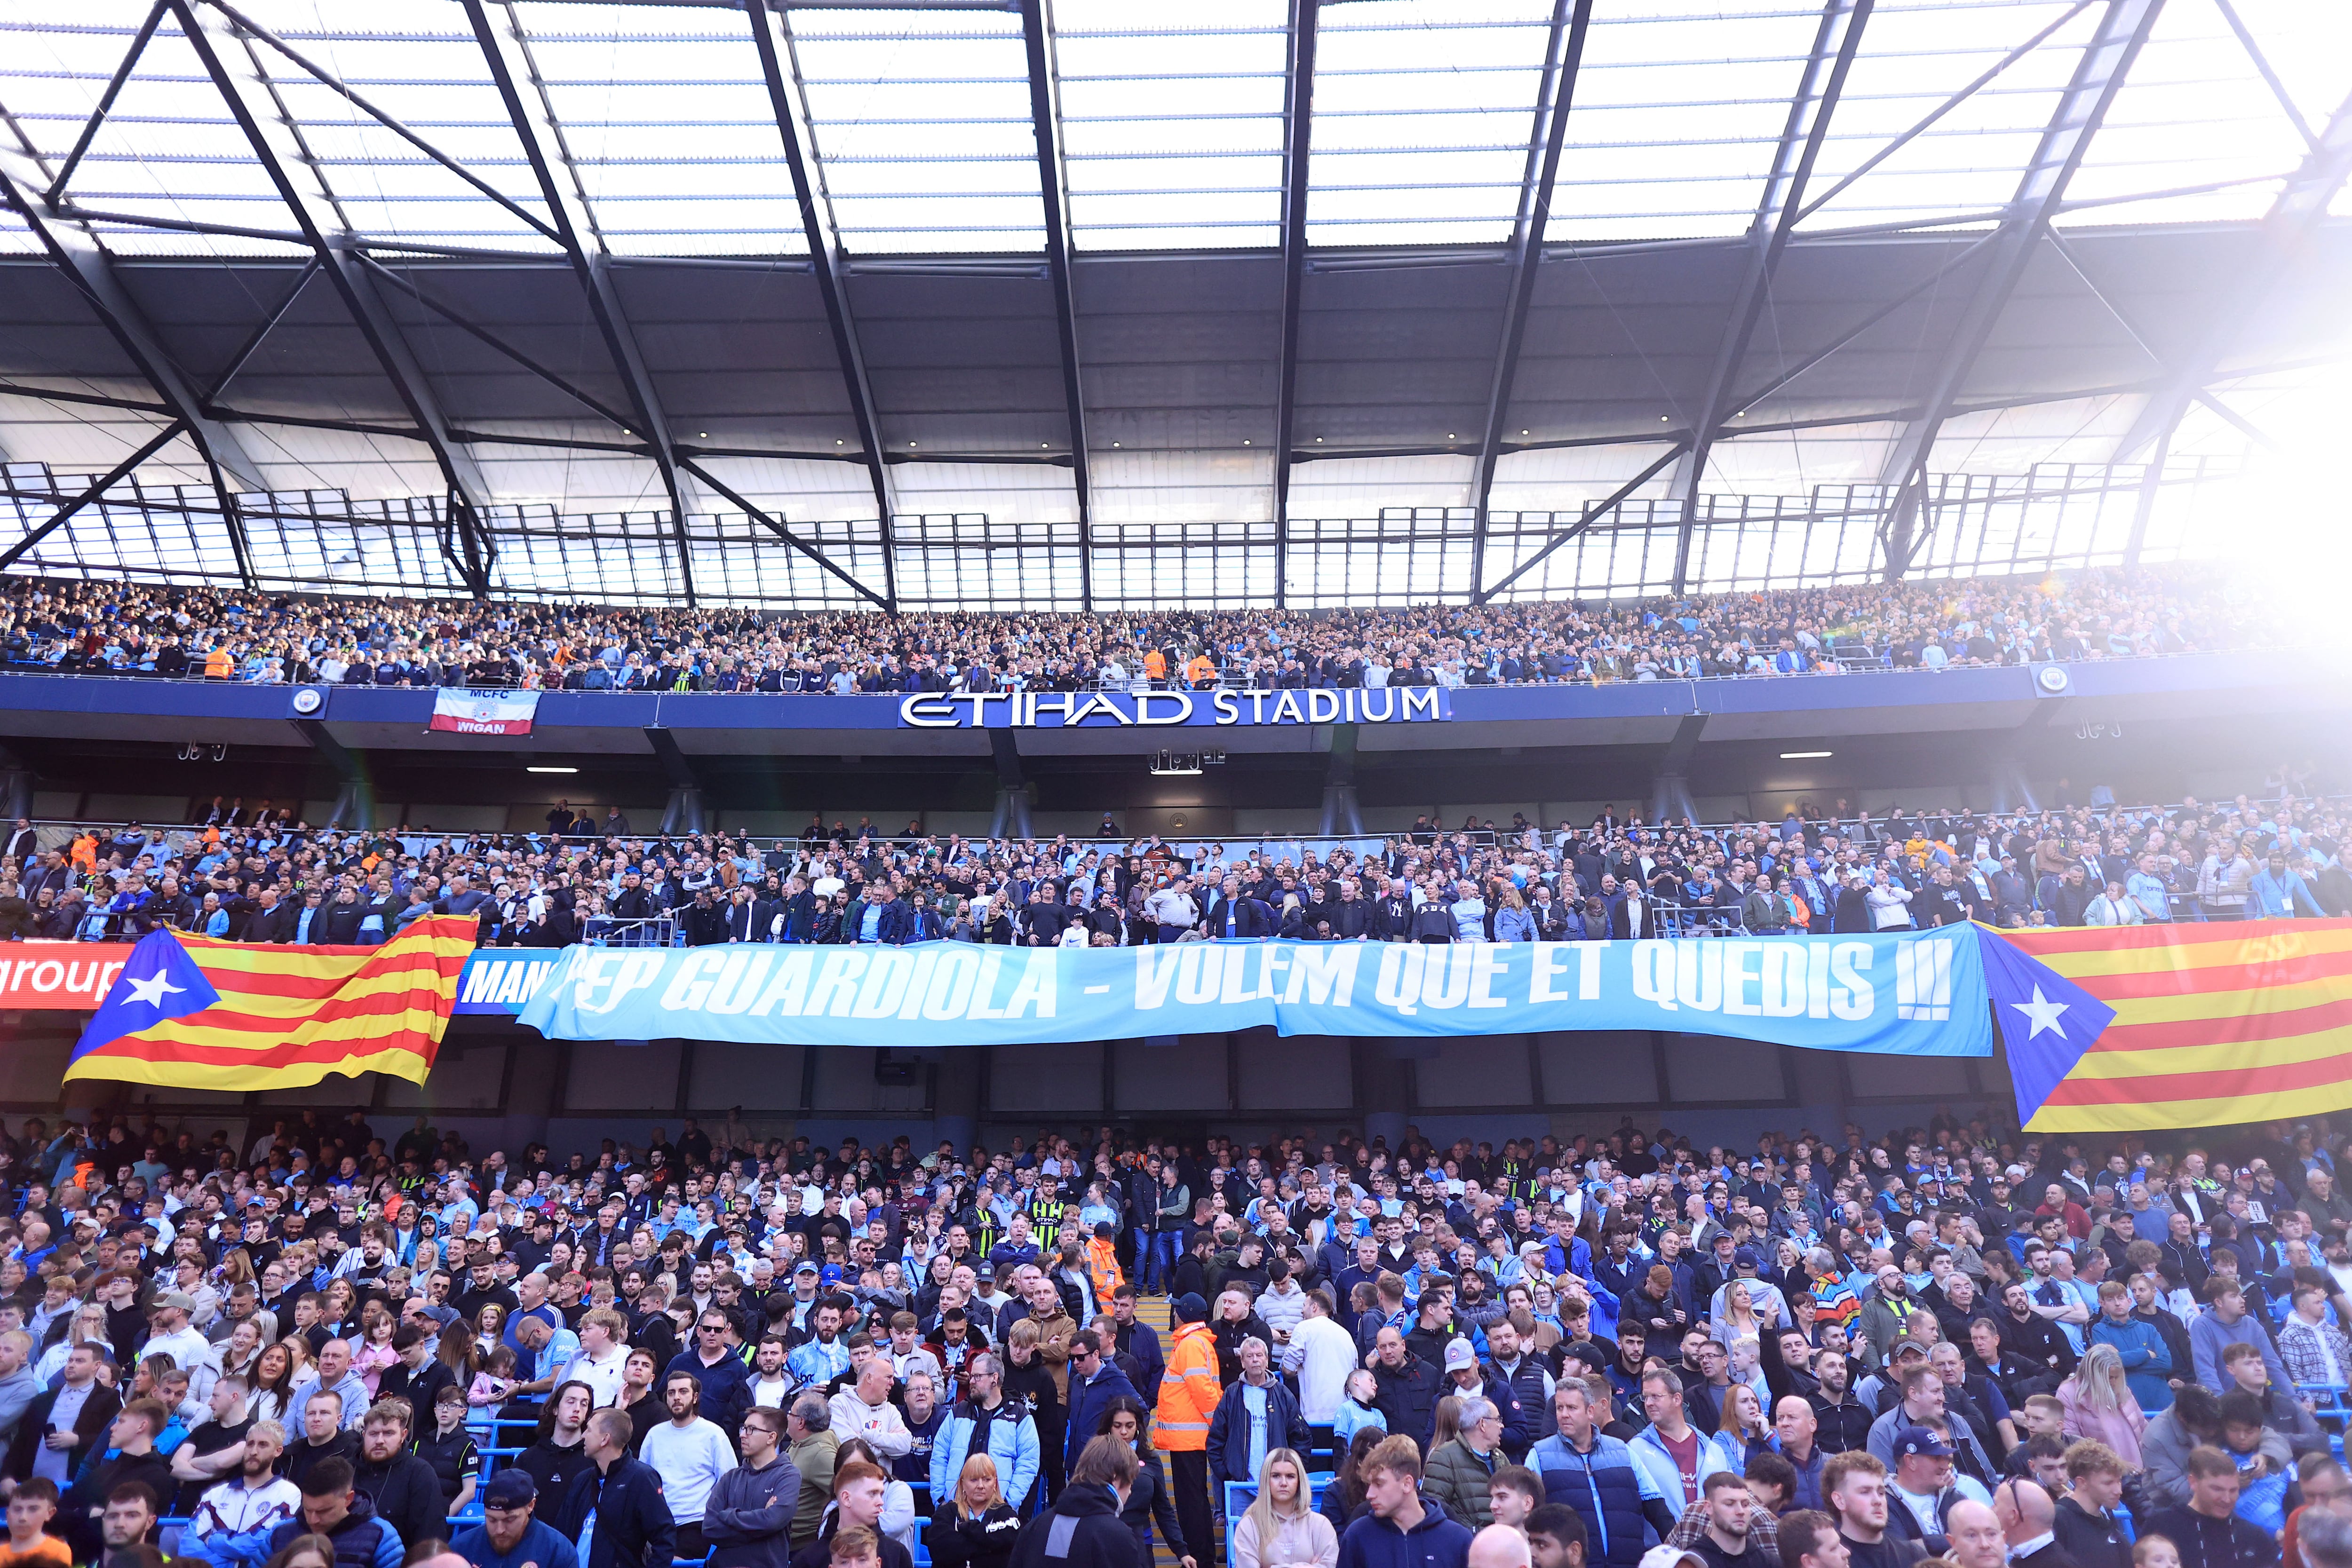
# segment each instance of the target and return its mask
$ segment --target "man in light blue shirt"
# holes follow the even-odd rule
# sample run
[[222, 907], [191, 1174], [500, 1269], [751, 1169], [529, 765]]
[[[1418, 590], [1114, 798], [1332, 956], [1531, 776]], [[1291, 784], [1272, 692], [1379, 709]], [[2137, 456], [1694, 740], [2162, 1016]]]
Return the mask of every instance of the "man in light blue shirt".
[[2323, 913], [2301, 874], [2288, 868], [2284, 853], [2274, 849], [2268, 857], [2264, 866], [2254, 873], [2248, 887], [2247, 915], [2254, 918], [2320, 917]]
[[2158, 872], [2157, 856], [2144, 853], [2139, 859], [2137, 869], [2126, 881], [2126, 896], [2138, 907], [2144, 923], [2169, 922], [2169, 892]]

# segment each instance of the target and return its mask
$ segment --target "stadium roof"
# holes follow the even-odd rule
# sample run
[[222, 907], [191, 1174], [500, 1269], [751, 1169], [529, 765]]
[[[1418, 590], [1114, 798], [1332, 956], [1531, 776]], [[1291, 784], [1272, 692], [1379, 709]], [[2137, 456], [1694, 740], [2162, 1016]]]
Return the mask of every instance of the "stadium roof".
[[[2159, 546], [2158, 492], [2261, 439], [2261, 410], [2342, 353], [2352, 246], [2342, 186], [2352, 162], [2352, 9], [2291, 0], [1216, 0], [1177, 8], [1099, 0], [830, 5], [466, 0], [20, 0], [0, 22], [0, 452], [27, 530], [128, 458], [130, 473], [0, 565], [43, 570], [813, 604], [1334, 602], [1840, 577], [2042, 559], [2116, 559]], [[2075, 534], [2021, 518], [1956, 545], [1951, 510], [2004, 477], [2029, 494], [2100, 497]]]

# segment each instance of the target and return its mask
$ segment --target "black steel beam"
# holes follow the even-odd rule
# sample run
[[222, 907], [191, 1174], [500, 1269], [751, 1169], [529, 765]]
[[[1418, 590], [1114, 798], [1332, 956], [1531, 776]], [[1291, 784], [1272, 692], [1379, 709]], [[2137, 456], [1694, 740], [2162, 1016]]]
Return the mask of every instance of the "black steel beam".
[[1475, 592], [1483, 581], [1489, 526], [1491, 492], [1500, 455], [1559, 165], [1592, 9], [1592, 0], [1555, 0], [1544, 77], [1529, 142], [1529, 153], [1511, 247], [1512, 277], [1499, 338], [1483, 430], [1475, 490], [1471, 581]]
[[1873, 10], [1874, 0], [1827, 0], [1766, 184], [1749, 228], [1748, 252], [1694, 425], [1693, 441], [1676, 473], [1669, 496], [1681, 503], [1672, 587], [1676, 595], [1685, 592], [1702, 489], [1713, 446], [1728, 417], [1747, 404], [1731, 402], [1795, 225], [1811, 174]]
[[2166, 384], [2148, 399], [2114, 454], [2120, 461], [2155, 442], [2166, 442], [2190, 403], [2213, 382], [2259, 310], [2295, 263], [2308, 253], [2312, 236], [2352, 172], [2352, 96], [2346, 97], [2319, 137], [2319, 145], [2280, 191], [2252, 239], [2252, 254], [2231, 271], [2232, 287], [2210, 317], [2191, 349], [2175, 361]]
[[683, 480], [661, 399], [625, 313], [608, 267], [606, 251], [518, 17], [510, 5], [501, 5], [501, 17], [493, 17], [488, 0], [462, 0], [496, 86], [506, 107], [553, 222], [553, 233], [566, 255], [614, 371], [624, 384], [635, 418], [615, 420], [646, 441], [671, 505], [674, 541], [685, 598], [690, 605], [695, 600], [688, 530], [690, 497]]
[[1554, 533], [1542, 547], [1491, 587], [1473, 592], [1473, 604], [1486, 603], [1559, 548], [1587, 531], [1612, 514], [1640, 487], [1679, 459], [1687, 446], [1687, 440], [1675, 442], [1665, 453], [1599, 503], [1587, 509], [1575, 523]]
[[1045, 14], [1045, 0], [1020, 0], [1033, 124], [1044, 214], [1045, 249], [1052, 289], [1072, 458], [1082, 611], [1091, 611], [1091, 482], [1068, 234], [1066, 193], [1059, 143], [1057, 93], [1052, 60], [1052, 42]]
[[2105, 0], [2096, 29], [2083, 51], [2005, 213], [1987, 267], [1943, 353], [1921, 415], [1907, 424], [1889, 451], [1880, 481], [1895, 489], [1882, 528], [1885, 580], [1900, 580], [1917, 551], [1928, 462], [1939, 432], [1955, 409], [1969, 376], [2064, 199], [2065, 191], [2163, 9], [2164, 0]]
[[44, 204], [54, 207], [103, 123], [165, 12], [165, 0], [156, 0], [143, 21], [68, 152], [44, 191]]
[[788, 525], [717, 478], [698, 464], [690, 461], [682, 465], [693, 475], [726, 498], [741, 507], [749, 517], [762, 525], [833, 576], [879, 608], [890, 609], [882, 597], [835, 562], [820, 548], [793, 532]]
[[0, 553], [0, 570], [5, 570], [82, 509], [96, 500], [163, 447], [188, 430], [184, 423], [175, 419], [102, 476], [58, 509], [52, 516]]
[[270, 487], [261, 469], [233, 432], [206, 413], [205, 396], [174, 360], [142, 308], [121, 283], [112, 257], [85, 226], [61, 218], [53, 202], [39, 193], [47, 182], [42, 163], [30, 148], [0, 141], [0, 194], [41, 242], [52, 266], [75, 289], [193, 442], [220, 497], [223, 524], [241, 582], [254, 586], [249, 549], [236, 497], [242, 492], [265, 492]]
[[0, 394], [25, 397], [42, 401], [120, 409], [162, 415], [173, 415], [175, 412], [170, 405], [155, 401], [132, 399], [60, 389], [35, 387], [15, 382], [0, 382]]
[[[2011, 50], [1982, 73], [1945, 98], [1927, 114], [1885, 143], [1815, 198], [1801, 206], [1795, 220], [1801, 223], [1925, 132], [2021, 59], [2031, 54], [2098, 0], [2077, 0], [2074, 5]], [[1947, 224], [1956, 220], [1947, 217], [1934, 221]], [[1912, 220], [1904, 220], [1896, 228], [1909, 225]]]
[[842, 380], [877, 507], [885, 574], [884, 601], [895, 609], [896, 591], [894, 519], [896, 509], [895, 486], [889, 475], [877, 409], [847, 292], [842, 249], [822, 198], [813, 133], [806, 121], [796, 65], [787, 68], [788, 38], [781, 47], [775, 32], [782, 20], [772, 21], [768, 0], [756, 0], [749, 16], [772, 114], [782, 143], [801, 222]]
[[205, 0], [223, 13], [246, 36], [262, 42], [470, 186], [518, 220], [552, 242], [563, 243], [557, 229], [378, 106], [359, 95], [331, 71], [308, 58], [276, 35], [223, 0]]
[[1286, 66], [1285, 111], [1285, 169], [1281, 235], [1283, 289], [1279, 333], [1273, 497], [1276, 529], [1276, 601], [1278, 607], [1286, 601], [1289, 496], [1296, 426], [1296, 401], [1307, 245], [1307, 227], [1311, 154], [1312, 101], [1320, 0], [1292, 0]]
[[253, 54], [253, 46], [225, 16], [196, 0], [168, 0], [182, 31], [289, 211], [386, 379], [408, 413], [447, 486], [445, 549], [475, 598], [489, 598], [495, 547], [483, 520], [492, 493], [469, 452], [447, 435], [450, 422], [380, 296], [307, 144]]
[[645, 439], [645, 434], [626, 413], [620, 412], [551, 368], [547, 367], [451, 307], [426, 295], [421, 287], [370, 256], [362, 254], [358, 262], [382, 281], [406, 295], [433, 314], [439, 317], [617, 427]]
[[205, 395], [206, 402], [215, 402], [295, 304], [310, 279], [320, 269], [320, 261], [314, 255], [302, 267], [278, 304], [233, 354], [226, 365], [217, 373]]

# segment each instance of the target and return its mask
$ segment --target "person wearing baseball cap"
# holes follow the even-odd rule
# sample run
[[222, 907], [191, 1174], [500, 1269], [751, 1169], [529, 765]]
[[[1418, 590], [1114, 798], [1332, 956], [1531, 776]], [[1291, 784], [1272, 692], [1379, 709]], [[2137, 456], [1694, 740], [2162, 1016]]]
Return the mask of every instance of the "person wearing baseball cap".
[[151, 1334], [141, 1354], [170, 1354], [176, 1366], [189, 1373], [191, 1400], [207, 1400], [220, 1369], [216, 1349], [192, 1323], [196, 1306], [191, 1297], [175, 1290], [157, 1295], [150, 1311]]
[[1895, 1466], [1887, 1479], [1888, 1533], [1896, 1538], [1922, 1541], [1931, 1557], [1946, 1552], [1951, 1505], [1964, 1500], [1990, 1505], [1990, 1495], [1974, 1479], [1955, 1476], [1952, 1448], [1937, 1434], [1926, 1427], [1909, 1426], [1895, 1431], [1894, 1442]]
[[520, 1568], [535, 1563], [538, 1568], [578, 1568], [578, 1558], [572, 1542], [535, 1516], [536, 1486], [529, 1473], [510, 1467], [496, 1472], [482, 1489], [484, 1523], [461, 1531], [450, 1546], [476, 1568]]

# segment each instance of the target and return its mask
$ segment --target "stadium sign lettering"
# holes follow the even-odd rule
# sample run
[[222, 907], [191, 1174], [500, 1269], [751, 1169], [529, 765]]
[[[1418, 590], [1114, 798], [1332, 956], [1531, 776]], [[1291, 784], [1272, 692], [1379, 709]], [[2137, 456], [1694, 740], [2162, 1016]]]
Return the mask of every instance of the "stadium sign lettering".
[[1432, 686], [1367, 689], [1283, 689], [1272, 691], [1162, 691], [1070, 693], [1029, 691], [908, 695], [898, 704], [901, 726], [920, 728], [1025, 728], [1209, 727], [1444, 722], [1452, 717], [1446, 689]]

